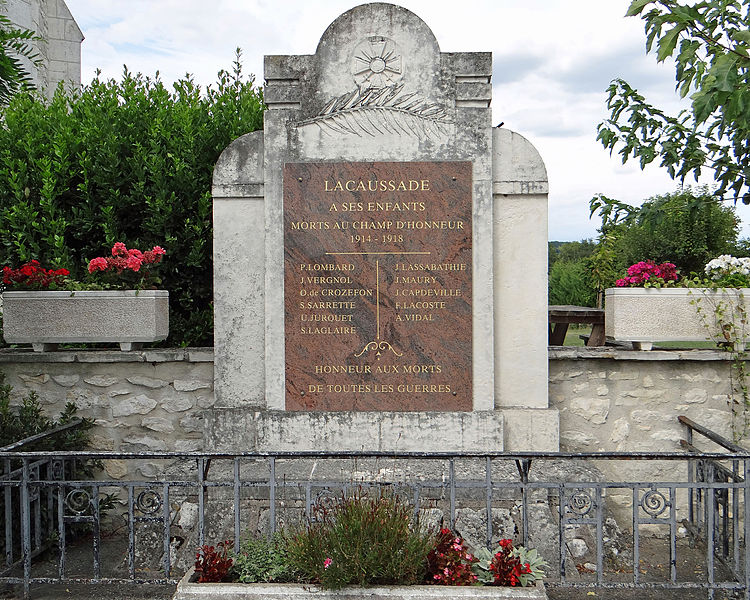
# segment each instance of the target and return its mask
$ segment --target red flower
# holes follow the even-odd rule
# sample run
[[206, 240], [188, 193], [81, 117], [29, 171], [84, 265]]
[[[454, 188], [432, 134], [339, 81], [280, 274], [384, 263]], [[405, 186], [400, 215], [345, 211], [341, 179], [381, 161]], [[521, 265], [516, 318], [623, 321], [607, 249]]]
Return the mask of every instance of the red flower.
[[108, 264], [106, 259], [102, 257], [98, 257], [93, 259], [89, 262], [88, 269], [89, 273], [92, 273], [96, 271], [104, 271], [108, 268]]
[[130, 255], [126, 260], [126, 267], [136, 272], [139, 271], [143, 262], [143, 260], [134, 255]]
[[513, 554], [513, 547], [512, 540], [508, 539], [504, 539], [499, 541], [500, 550], [494, 556], [490, 564], [489, 569], [494, 577], [494, 581], [495, 585], [515, 586], [520, 582], [519, 575], [531, 573], [531, 569], [528, 564], [522, 565], [519, 558]]
[[428, 583], [437, 583], [445, 585], [472, 585], [478, 580], [471, 569], [473, 563], [479, 561], [465, 550], [463, 538], [455, 536], [448, 528], [443, 528], [438, 536], [436, 546], [428, 555]]
[[5, 265], [3, 268], [3, 284], [7, 286], [18, 286], [30, 289], [35, 289], [61, 286], [65, 284], [65, 279], [70, 272], [66, 269], [61, 268], [55, 270], [42, 268], [38, 260], [32, 260], [15, 269]]
[[[111, 249], [111, 256], [94, 258], [89, 263], [89, 273], [101, 272], [107, 277], [120, 279], [131, 282], [140, 287], [149, 282], [151, 271], [143, 266], [159, 264], [166, 253], [164, 249], [159, 246], [154, 246], [152, 250], [143, 252], [135, 248], [128, 249], [124, 242], [116, 242]], [[133, 276], [136, 272], [139, 276]]]
[[127, 255], [127, 249], [125, 244], [121, 242], [116, 242], [113, 246], [111, 250], [112, 256], [122, 256]]

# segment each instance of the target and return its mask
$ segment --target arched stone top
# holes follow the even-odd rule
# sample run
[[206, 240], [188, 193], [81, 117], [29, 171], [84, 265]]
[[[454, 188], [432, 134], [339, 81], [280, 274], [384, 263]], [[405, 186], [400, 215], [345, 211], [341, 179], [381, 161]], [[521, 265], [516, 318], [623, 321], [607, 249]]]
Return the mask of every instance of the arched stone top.
[[402, 22], [409, 23], [404, 30], [416, 37], [421, 41], [430, 45], [435, 53], [440, 53], [438, 42], [429, 26], [419, 17], [414, 13], [403, 7], [393, 4], [376, 2], [357, 6], [343, 13], [331, 23], [321, 37], [315, 53], [320, 53], [323, 46], [338, 38], [341, 34], [363, 33], [367, 35], [368, 30], [373, 33], [380, 28], [384, 31], [392, 29], [394, 22]]
[[324, 32], [316, 49], [315, 60], [318, 69], [320, 94], [327, 99], [338, 97], [354, 90], [364, 91], [371, 87], [379, 89], [403, 84], [405, 89], [417, 91], [428, 97], [435, 97], [438, 85], [434, 75], [439, 71], [440, 59], [440, 47], [432, 31], [424, 21], [412, 12], [402, 7], [386, 3], [370, 3], [355, 7], [339, 16]]
[[264, 133], [261, 129], [243, 135], [231, 142], [223, 151], [215, 164], [213, 172], [212, 193], [213, 197], [249, 197], [262, 196], [262, 188], [264, 180]]
[[548, 194], [548, 181], [546, 167], [537, 149], [525, 138], [521, 135], [508, 129], [500, 128], [494, 128], [493, 133], [492, 164], [493, 182], [493, 194], [506, 194], [521, 195]]

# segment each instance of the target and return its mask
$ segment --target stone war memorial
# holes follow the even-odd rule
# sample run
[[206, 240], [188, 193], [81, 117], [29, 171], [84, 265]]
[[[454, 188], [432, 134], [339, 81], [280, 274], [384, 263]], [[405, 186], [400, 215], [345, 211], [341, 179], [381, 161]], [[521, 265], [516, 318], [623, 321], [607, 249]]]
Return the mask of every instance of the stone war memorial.
[[386, 3], [360, 5], [339, 16], [324, 32], [313, 55], [265, 56], [265, 129], [242, 136], [225, 149], [214, 169], [215, 408], [207, 415], [207, 446], [225, 450], [478, 451], [557, 451], [559, 446], [559, 413], [548, 405], [547, 304], [547, 178], [543, 161], [528, 140], [491, 122], [492, 58], [489, 52], [443, 52], [428, 25], [408, 10]]

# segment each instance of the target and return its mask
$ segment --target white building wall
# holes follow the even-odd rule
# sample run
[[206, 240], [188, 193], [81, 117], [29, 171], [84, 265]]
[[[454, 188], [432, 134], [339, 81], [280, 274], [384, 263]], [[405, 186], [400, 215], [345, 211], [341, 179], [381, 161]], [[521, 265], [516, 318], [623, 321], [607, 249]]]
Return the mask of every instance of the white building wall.
[[51, 98], [60, 81], [72, 87], [81, 87], [81, 44], [84, 38], [80, 29], [64, 0], [0, 0], [0, 13], [8, 16], [14, 25], [20, 28], [32, 30], [43, 39], [33, 44], [42, 62], [38, 67], [25, 60], [26, 66], [36, 87], [47, 97]]

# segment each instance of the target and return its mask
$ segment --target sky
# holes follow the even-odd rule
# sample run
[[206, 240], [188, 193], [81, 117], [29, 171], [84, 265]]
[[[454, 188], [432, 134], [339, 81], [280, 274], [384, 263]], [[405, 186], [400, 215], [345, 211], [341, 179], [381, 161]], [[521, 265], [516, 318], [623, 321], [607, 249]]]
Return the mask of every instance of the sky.
[[[546, 164], [549, 181], [549, 240], [569, 241], [595, 237], [598, 219], [589, 219], [588, 201], [597, 193], [636, 205], [648, 197], [673, 192], [679, 185], [654, 163], [641, 171], [636, 161], [622, 164], [618, 155], [611, 156], [596, 140], [596, 127], [606, 116], [606, 88], [614, 77], [624, 78], [651, 103], [674, 114], [687, 106], [674, 91], [674, 64], [657, 64], [654, 55], [646, 55], [642, 20], [624, 17], [630, 0], [401, 0], [400, 4], [418, 15], [431, 27], [443, 52], [491, 51], [493, 55], [493, 121], [523, 135], [536, 147]], [[130, 71], [153, 76], [158, 69], [163, 82], [172, 82], [189, 73], [203, 86], [215, 83], [217, 70], [230, 69], [236, 47], [242, 48], [244, 72], [255, 74], [257, 83], [263, 82], [262, 67], [264, 54], [313, 54], [322, 33], [334, 19], [360, 2], [346, 0], [74, 0], [66, 0], [85, 37], [82, 47], [82, 83], [90, 82], [98, 68], [106, 78], [119, 78], [125, 64]], [[742, 222], [741, 236], [750, 237], [750, 208], [739, 204], [736, 211]]]

